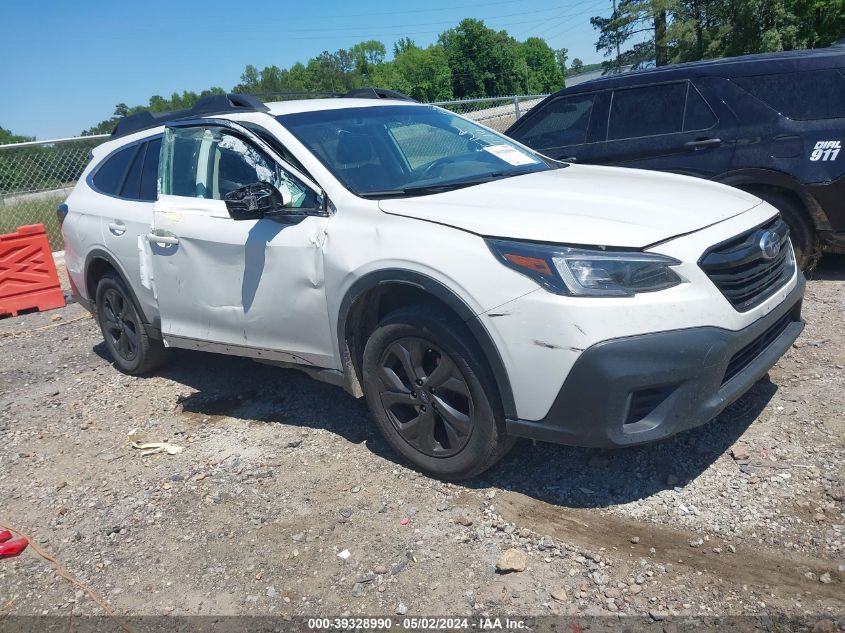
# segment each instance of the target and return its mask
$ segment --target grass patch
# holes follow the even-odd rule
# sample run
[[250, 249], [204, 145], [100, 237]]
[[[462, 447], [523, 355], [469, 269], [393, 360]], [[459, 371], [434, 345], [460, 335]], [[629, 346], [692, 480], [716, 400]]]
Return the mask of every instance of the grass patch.
[[53, 195], [11, 202], [0, 199], [0, 234], [15, 232], [19, 226], [41, 223], [45, 225], [51, 248], [54, 252], [63, 248], [61, 232], [56, 213], [56, 207], [63, 202], [66, 196], [57, 196]]

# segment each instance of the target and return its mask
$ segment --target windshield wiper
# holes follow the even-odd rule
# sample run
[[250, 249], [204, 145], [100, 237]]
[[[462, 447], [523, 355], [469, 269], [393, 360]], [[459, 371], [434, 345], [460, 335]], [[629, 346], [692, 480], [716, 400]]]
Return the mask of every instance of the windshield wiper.
[[365, 198], [380, 198], [397, 197], [435, 194], [485, 183], [500, 179], [532, 173], [534, 169], [529, 169], [510, 172], [496, 172], [484, 175], [477, 178], [470, 179], [445, 183], [416, 186], [380, 191], [364, 192], [358, 195]]
[[486, 181], [462, 181], [458, 182], [411, 187], [379, 191], [364, 192], [358, 195], [365, 198], [380, 198], [425, 195], [449, 191], [477, 184], [479, 184]]

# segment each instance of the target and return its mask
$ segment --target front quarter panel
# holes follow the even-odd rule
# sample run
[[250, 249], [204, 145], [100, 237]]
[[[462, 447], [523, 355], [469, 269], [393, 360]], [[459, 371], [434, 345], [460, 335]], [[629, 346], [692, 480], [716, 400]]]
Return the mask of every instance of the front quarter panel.
[[342, 304], [358, 280], [382, 271], [410, 271], [433, 279], [461, 300], [474, 316], [536, 289], [536, 284], [524, 276], [510, 272], [495, 259], [482, 237], [457, 229], [430, 222], [385, 214], [379, 210], [375, 202], [361, 200], [357, 205], [344, 206], [329, 227], [325, 246], [327, 297], [329, 314], [340, 315]]
[[752, 310], [742, 313], [736, 311], [698, 266], [698, 258], [710, 247], [765, 222], [777, 213], [772, 206], [762, 203], [750, 211], [697, 232], [654, 246], [651, 251], [677, 258], [683, 262], [676, 270], [686, 282], [667, 290], [628, 297], [606, 298], [565, 297], [540, 289], [479, 315], [480, 321], [491, 335], [500, 352], [512, 387], [518, 417], [525, 420], [541, 420], [547, 414], [572, 367], [583, 352], [599, 342], [655, 332], [710, 326], [737, 331], [760, 319], [781, 304], [798, 283], [798, 272], [774, 295]]

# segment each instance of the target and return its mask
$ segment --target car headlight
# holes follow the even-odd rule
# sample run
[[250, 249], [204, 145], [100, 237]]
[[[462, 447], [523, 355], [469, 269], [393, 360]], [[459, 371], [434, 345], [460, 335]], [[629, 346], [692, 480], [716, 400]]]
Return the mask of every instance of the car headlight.
[[516, 241], [488, 239], [487, 243], [499, 260], [507, 266], [533, 279], [547, 289], [558, 294], [578, 296], [608, 297], [633, 296], [638, 293], [658, 291], [678, 285], [683, 280], [669, 267], [681, 264], [678, 260], [663, 255], [633, 251], [621, 251], [575, 248]]

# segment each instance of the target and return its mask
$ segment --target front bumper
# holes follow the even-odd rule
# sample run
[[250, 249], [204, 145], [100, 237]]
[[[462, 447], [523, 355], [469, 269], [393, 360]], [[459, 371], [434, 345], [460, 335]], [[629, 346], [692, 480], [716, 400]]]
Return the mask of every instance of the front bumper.
[[750, 389], [790, 347], [802, 330], [801, 307], [805, 283], [800, 273], [798, 283], [785, 299], [768, 314], [742, 330], [732, 331], [714, 327], [700, 327], [647, 334], [604, 341], [585, 350], [572, 368], [546, 417], [538, 421], [507, 419], [508, 434], [544, 441], [585, 447], [619, 447], [655, 441], [706, 423]]

